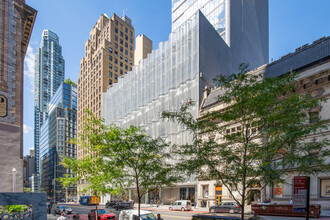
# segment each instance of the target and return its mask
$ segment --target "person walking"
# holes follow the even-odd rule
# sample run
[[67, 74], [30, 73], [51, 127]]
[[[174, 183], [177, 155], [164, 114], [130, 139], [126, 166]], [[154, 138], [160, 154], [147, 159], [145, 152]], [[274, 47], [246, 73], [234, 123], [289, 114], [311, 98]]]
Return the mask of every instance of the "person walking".
[[150, 204], [151, 208], [153, 205], [153, 200], [151, 199]]
[[161, 216], [158, 212], [156, 220], [163, 220], [165, 219], [161, 218]]
[[293, 199], [291, 198], [290, 200], [290, 204], [293, 204]]
[[61, 215], [57, 220], [66, 220], [66, 216], [65, 218], [63, 211]]
[[157, 209], [160, 205], [160, 200], [157, 200]]

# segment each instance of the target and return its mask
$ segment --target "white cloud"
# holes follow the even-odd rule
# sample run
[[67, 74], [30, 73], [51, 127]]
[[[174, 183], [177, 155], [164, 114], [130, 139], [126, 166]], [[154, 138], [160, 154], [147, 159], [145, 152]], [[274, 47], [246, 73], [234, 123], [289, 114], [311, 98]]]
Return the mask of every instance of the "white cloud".
[[23, 124], [23, 132], [24, 134], [28, 134], [32, 129], [32, 127], [27, 126], [29, 125]]
[[35, 69], [34, 71], [35, 63], [35, 56], [33, 47], [32, 47], [30, 43], [29, 46], [28, 46], [24, 61], [24, 75], [28, 77], [29, 81], [30, 81], [31, 87], [29, 88], [28, 89], [33, 92], [34, 90], [34, 77]]

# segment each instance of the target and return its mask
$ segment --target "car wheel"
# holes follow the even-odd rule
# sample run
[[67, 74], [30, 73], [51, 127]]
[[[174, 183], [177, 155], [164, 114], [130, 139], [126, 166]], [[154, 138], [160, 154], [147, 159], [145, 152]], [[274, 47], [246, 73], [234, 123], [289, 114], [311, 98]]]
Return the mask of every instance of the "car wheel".
[[215, 209], [210, 209], [211, 214], [212, 213], [215, 213]]
[[182, 206], [181, 211], [185, 211], [185, 207], [184, 209]]
[[168, 208], [170, 209], [168, 210], [173, 211], [173, 208], [171, 207]]
[[235, 210], [231, 209], [230, 208], [229, 213], [233, 214], [235, 212], [233, 211]]

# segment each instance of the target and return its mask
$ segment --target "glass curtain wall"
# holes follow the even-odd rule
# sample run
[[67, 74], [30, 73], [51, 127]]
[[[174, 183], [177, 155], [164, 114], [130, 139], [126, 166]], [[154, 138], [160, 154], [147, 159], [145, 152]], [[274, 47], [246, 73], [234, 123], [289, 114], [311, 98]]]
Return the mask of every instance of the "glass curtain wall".
[[[148, 135], [154, 138], [161, 137], [172, 143], [180, 144], [190, 142], [192, 139], [191, 134], [178, 124], [167, 121], [163, 121], [160, 117], [160, 113], [165, 110], [175, 111], [184, 103], [190, 100], [199, 101], [199, 93], [198, 89], [199, 77], [198, 52], [199, 48], [198, 39], [198, 24], [196, 15], [193, 19], [188, 21], [175, 32], [170, 34], [168, 41], [160, 43], [158, 49], [152, 51], [146, 59], [142, 60], [138, 66], [134, 66], [132, 71], [127, 73], [125, 77], [120, 79], [118, 83], [114, 84], [103, 96], [103, 116], [107, 124], [114, 123], [122, 127], [127, 127], [131, 125], [136, 125], [141, 126], [146, 130]], [[196, 104], [191, 110], [193, 115], [197, 118], [198, 112], [198, 105]]]

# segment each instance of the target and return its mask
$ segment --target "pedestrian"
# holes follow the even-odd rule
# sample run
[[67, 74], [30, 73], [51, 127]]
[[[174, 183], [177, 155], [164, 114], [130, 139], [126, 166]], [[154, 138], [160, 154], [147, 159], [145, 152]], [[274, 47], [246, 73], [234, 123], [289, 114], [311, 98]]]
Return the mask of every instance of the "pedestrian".
[[160, 200], [157, 200], [157, 209], [160, 205]]
[[62, 212], [61, 216], [56, 220], [66, 220], [66, 218]]
[[163, 220], [163, 218], [161, 218], [161, 216], [158, 212], [156, 220]]
[[151, 199], [150, 204], [151, 208], [153, 205], [153, 200]]
[[290, 202], [290, 204], [293, 204], [293, 201], [291, 197]]

